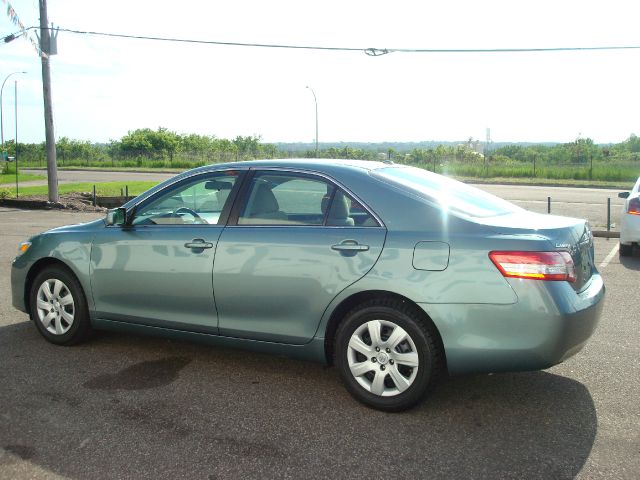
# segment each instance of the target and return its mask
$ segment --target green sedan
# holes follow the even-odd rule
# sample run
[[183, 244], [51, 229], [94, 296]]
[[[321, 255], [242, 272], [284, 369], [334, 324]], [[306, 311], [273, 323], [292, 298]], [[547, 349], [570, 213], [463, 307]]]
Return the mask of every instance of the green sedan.
[[24, 241], [12, 266], [12, 298], [14, 307], [29, 314], [40, 333], [51, 343], [70, 346], [87, 338], [94, 329], [138, 332], [300, 357], [336, 365], [349, 392], [364, 404], [387, 411], [399, 411], [415, 405], [444, 375], [545, 369], [579, 352], [598, 325], [605, 288], [594, 262], [592, 234], [585, 220], [532, 213], [467, 185], [421, 169], [381, 162], [330, 160], [271, 160], [214, 165], [190, 170], [164, 182], [96, 221], [53, 229]]

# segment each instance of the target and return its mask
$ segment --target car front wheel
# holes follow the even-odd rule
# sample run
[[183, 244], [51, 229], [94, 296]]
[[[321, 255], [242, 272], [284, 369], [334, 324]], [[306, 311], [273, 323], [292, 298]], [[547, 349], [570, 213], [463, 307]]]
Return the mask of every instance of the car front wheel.
[[72, 345], [85, 339], [91, 330], [87, 306], [84, 294], [78, 281], [73, 274], [63, 267], [48, 267], [38, 273], [33, 282], [30, 293], [30, 309], [31, 317], [39, 331], [48, 341], [60, 345]]
[[375, 300], [364, 304], [351, 311], [340, 326], [336, 335], [335, 362], [348, 391], [358, 400], [371, 407], [387, 411], [399, 411], [407, 409], [419, 402], [434, 383], [441, 369], [442, 356], [435, 340], [436, 334], [412, 307], [401, 301], [389, 300]]

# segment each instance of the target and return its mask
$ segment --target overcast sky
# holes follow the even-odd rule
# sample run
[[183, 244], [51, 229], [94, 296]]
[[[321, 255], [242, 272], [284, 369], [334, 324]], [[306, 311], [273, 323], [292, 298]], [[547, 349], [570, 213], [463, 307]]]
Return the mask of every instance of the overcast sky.
[[[640, 134], [640, 50], [590, 52], [461, 54], [395, 53], [373, 58], [361, 52], [326, 52], [184, 44], [97, 37], [60, 32], [57, 55], [51, 61], [56, 136], [102, 142], [117, 138], [136, 128], [163, 126], [181, 133], [197, 133], [229, 138], [239, 135], [260, 135], [266, 142], [312, 142], [315, 134], [314, 99], [307, 85], [314, 89], [319, 102], [319, 141], [401, 141], [482, 139], [490, 127], [493, 141], [573, 141], [579, 136], [592, 138], [597, 143], [620, 142], [633, 133]], [[640, 44], [640, 2], [578, 0], [392, 1], [164, 0], [49, 0], [49, 20], [61, 28], [141, 35], [224, 41], [368, 48], [475, 48], [581, 47]], [[44, 128], [40, 61], [30, 43], [22, 38], [0, 46], [0, 80], [13, 71], [27, 70], [28, 74], [12, 76], [4, 88], [5, 138], [14, 138], [14, 79], [18, 79], [19, 141], [43, 142]], [[38, 25], [38, 2], [34, 0], [9, 0], [25, 26]], [[0, 36], [16, 31], [1, 5]]]

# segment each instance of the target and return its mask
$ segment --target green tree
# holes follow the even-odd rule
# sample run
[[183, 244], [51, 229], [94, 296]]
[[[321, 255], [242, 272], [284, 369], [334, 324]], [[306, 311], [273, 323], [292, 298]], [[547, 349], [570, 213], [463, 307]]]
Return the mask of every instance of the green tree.
[[636, 134], [631, 134], [629, 138], [623, 142], [624, 147], [630, 152], [633, 153], [640, 153], [640, 138], [635, 135]]
[[181, 145], [181, 140], [179, 135], [160, 126], [156, 131], [147, 128], [130, 131], [120, 140], [120, 150], [126, 154], [135, 156], [143, 155], [152, 158], [162, 158], [168, 155], [170, 162]]
[[70, 159], [71, 143], [69, 139], [65, 136], [60, 138], [56, 143], [56, 151], [62, 165], [64, 165], [65, 161]]
[[259, 148], [258, 148], [261, 137], [257, 136], [238, 136], [233, 140], [233, 144], [236, 146], [236, 150], [242, 159], [253, 158], [257, 155]]

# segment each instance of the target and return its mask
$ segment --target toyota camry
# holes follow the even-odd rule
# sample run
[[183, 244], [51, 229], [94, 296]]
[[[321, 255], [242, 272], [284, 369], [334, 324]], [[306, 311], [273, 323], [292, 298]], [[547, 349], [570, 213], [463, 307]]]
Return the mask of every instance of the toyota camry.
[[331, 160], [268, 160], [211, 165], [188, 171], [162, 183], [95, 221], [50, 230], [22, 242], [12, 268], [12, 305], [28, 314], [43, 338], [58, 345], [75, 345], [99, 329], [138, 332], [287, 355], [334, 364], [350, 394], [366, 405], [394, 412], [414, 406], [443, 375], [545, 369], [579, 352], [595, 329], [603, 303], [604, 285], [594, 262], [593, 238], [586, 220], [532, 213], [466, 184], [417, 168], [382, 162]]

